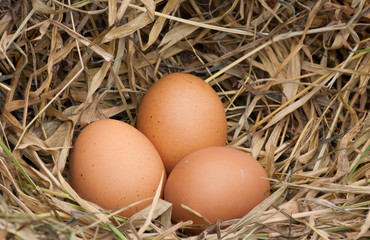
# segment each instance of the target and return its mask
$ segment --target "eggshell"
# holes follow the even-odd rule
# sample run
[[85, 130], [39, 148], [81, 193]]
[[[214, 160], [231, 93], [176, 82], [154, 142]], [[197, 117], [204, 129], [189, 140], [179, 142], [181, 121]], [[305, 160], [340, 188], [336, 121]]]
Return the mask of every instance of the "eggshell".
[[266, 198], [269, 196], [269, 181], [266, 179], [267, 175], [260, 163], [245, 152], [229, 147], [211, 147], [199, 150], [190, 154], [178, 163], [169, 176], [165, 188], [164, 199], [173, 204], [172, 218], [174, 222], [191, 220], [196, 224], [204, 224], [204, 221], [199, 217], [181, 207], [181, 203], [187, 206], [199, 213], [209, 221], [214, 224], [218, 219], [226, 221], [232, 219], [241, 218]]
[[[109, 119], [95, 121], [90, 124], [81, 131], [76, 140], [70, 158], [70, 179], [71, 185], [81, 197], [98, 205], [106, 209], [117, 209], [131, 204], [147, 198], [153, 197], [160, 183], [161, 176], [164, 171], [164, 166], [157, 151], [153, 145], [143, 134], [133, 127], [121, 121]], [[121, 213], [121, 216], [129, 217], [150, 204], [152, 200], [148, 200]]]
[[148, 91], [144, 97], [140, 105], [137, 118], [137, 128], [149, 138], [158, 151], [164, 163], [168, 174], [182, 158], [194, 151], [211, 146], [224, 146], [226, 141], [227, 129], [225, 112], [222, 103], [214, 90], [205, 82], [200, 78], [190, 74], [180, 73], [174, 73], [163, 77], [154, 84]]

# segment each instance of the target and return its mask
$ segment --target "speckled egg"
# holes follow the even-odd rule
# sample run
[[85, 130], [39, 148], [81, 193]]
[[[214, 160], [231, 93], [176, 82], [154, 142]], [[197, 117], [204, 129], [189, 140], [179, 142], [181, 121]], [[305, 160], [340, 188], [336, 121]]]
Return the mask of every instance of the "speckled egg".
[[203, 148], [211, 146], [224, 146], [226, 141], [227, 129], [225, 112], [221, 101], [216, 92], [205, 82], [200, 78], [191, 74], [179, 73], [174, 73], [165, 76], [156, 82], [148, 91], [142, 100], [139, 109], [137, 119], [137, 128], [147, 136], [157, 149], [164, 163], [168, 174], [180, 160], [190, 153]]
[[267, 197], [269, 196], [269, 189], [270, 185], [265, 171], [259, 162], [248, 154], [240, 150], [229, 147], [211, 147], [199, 150], [190, 154], [180, 161], [169, 175], [165, 188], [164, 199], [173, 204], [172, 218], [174, 222], [191, 220], [196, 224], [205, 224], [202, 219], [180, 206], [183, 204], [195, 211], [199, 213], [211, 223], [215, 223], [218, 219], [223, 220], [228, 220], [242, 217], [250, 211]]
[[[95, 121], [84, 128], [78, 136], [74, 144], [70, 157], [70, 179], [71, 185], [81, 197], [106, 209], [116, 209], [130, 205], [144, 199], [153, 197], [160, 183], [161, 177], [165, 171], [164, 166], [158, 153], [152, 143], [143, 134], [133, 127], [121, 121], [109, 119]], [[141, 203], [124, 211], [119, 215], [129, 217], [150, 204], [152, 200], [147, 200]]]

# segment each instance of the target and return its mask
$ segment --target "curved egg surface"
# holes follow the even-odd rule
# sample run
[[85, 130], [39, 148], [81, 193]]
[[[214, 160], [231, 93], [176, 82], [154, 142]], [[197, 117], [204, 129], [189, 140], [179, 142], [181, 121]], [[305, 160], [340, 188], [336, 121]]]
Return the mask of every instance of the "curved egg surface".
[[[121, 121], [109, 119], [105, 119], [96, 121], [90, 124], [81, 131], [76, 140], [70, 156], [70, 179], [71, 185], [81, 197], [106, 209], [117, 209], [154, 196], [164, 172], [164, 166], [158, 153], [153, 145], [143, 134], [133, 127]], [[152, 200], [147, 200], [124, 211], [119, 215], [129, 217], [150, 204]]]
[[190, 154], [180, 161], [168, 177], [164, 194], [164, 199], [173, 204], [172, 218], [174, 222], [185, 221], [192, 220], [194, 224], [205, 224], [202, 219], [180, 206], [183, 204], [205, 217], [210, 223], [214, 223], [219, 219], [224, 221], [243, 217], [247, 213], [269, 196], [269, 189], [270, 185], [265, 171], [259, 162], [243, 151], [228, 147], [210, 147], [196, 151]]
[[211, 146], [225, 146], [227, 131], [226, 117], [222, 102], [213, 88], [200, 78], [191, 74], [181, 73], [173, 73], [165, 76], [152, 85], [142, 100], [139, 109], [137, 119], [137, 128], [149, 138], [158, 151], [163, 161], [168, 174], [182, 158], [194, 151]]

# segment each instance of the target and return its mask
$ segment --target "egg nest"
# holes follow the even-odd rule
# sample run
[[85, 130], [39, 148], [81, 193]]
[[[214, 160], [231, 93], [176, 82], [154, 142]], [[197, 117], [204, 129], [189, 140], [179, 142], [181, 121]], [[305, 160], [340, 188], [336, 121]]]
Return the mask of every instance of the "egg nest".
[[[0, 6], [0, 220], [0, 239], [248, 239], [370, 239], [370, 212], [370, 121], [369, 82], [370, 65], [369, 2], [364, 0], [354, 1], [275, 1], [271, 0], [223, 1], [192, 0], [188, 1], [116, 1], [2, 0]], [[135, 125], [138, 106], [147, 89], [162, 76], [174, 72], [185, 72], [199, 76], [212, 86], [224, 104], [228, 129], [227, 144], [253, 155], [266, 170], [271, 186], [271, 195], [241, 219], [217, 222], [192, 235], [185, 229], [197, 227], [188, 222], [171, 223], [171, 204], [156, 197], [152, 208], [128, 219], [122, 218], [80, 198], [72, 189], [68, 181], [69, 153], [76, 137], [86, 125], [98, 119], [111, 118]]]

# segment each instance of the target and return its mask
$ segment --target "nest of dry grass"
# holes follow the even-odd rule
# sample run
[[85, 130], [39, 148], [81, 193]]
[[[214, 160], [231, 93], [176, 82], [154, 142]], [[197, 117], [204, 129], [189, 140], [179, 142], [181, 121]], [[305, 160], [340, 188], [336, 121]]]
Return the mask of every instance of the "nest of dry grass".
[[[29, 239], [172, 239], [184, 238], [199, 239], [278, 239], [370, 239], [370, 163], [369, 152], [370, 148], [369, 81], [370, 63], [369, 42], [370, 6], [367, 0], [301, 1], [288, 0], [282, 1], [267, 0], [211, 1], [195, 0], [185, 1], [163, 0], [119, 1], [2, 0], [0, 6], [0, 127], [0, 238]], [[174, 224], [170, 222], [170, 205], [158, 198], [154, 207], [128, 220], [119, 218], [81, 199], [68, 184], [68, 155], [74, 139], [82, 127], [95, 120], [103, 118], [115, 118], [134, 125], [137, 107], [149, 86], [162, 76], [173, 72], [188, 72], [201, 77], [215, 88], [224, 103], [228, 126], [228, 144], [250, 153], [262, 163], [271, 179], [272, 195], [243, 218], [213, 225], [197, 236], [185, 236], [180, 229], [189, 226], [188, 222]]]

